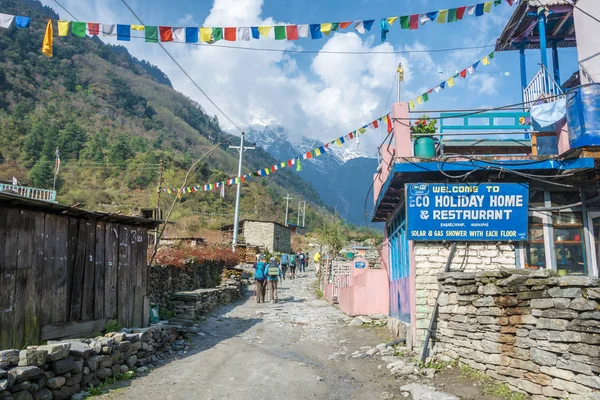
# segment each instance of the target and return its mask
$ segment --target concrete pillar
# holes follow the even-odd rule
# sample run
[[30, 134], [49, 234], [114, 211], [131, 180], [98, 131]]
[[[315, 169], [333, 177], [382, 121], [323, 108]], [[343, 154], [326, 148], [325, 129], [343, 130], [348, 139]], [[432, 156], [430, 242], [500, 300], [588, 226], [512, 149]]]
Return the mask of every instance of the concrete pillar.
[[398, 102], [393, 105], [392, 114], [392, 118], [400, 118], [397, 120], [393, 120], [394, 133], [395, 149], [396, 157], [412, 157], [414, 154], [414, 150], [410, 134], [410, 127], [408, 103], [404, 102]]

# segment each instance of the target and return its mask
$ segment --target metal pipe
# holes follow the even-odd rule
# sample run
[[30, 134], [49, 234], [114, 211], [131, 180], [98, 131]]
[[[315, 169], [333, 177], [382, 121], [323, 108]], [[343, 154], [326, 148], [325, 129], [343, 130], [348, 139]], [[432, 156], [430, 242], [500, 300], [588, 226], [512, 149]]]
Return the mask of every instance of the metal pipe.
[[239, 222], [239, 212], [241, 192], [241, 186], [242, 162], [243, 158], [244, 146], [245, 133], [242, 132], [239, 152], [238, 175], [238, 179], [239, 179], [236, 192], [236, 200], [234, 216], [234, 227], [232, 244], [233, 246], [237, 245], [238, 238]]

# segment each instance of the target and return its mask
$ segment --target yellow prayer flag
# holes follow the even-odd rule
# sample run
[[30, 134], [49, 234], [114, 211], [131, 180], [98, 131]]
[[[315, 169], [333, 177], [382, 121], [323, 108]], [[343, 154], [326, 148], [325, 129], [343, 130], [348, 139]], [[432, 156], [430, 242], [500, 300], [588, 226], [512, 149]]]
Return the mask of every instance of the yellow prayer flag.
[[418, 96], [417, 98], [417, 102], [418, 104], [422, 104], [423, 102], [422, 96]]
[[260, 35], [261, 38], [266, 37], [268, 36], [272, 28], [272, 26], [259, 26], [258, 28]]
[[58, 36], [67, 36], [68, 32], [69, 25], [70, 21], [63, 21], [59, 20], [58, 22], [57, 20], [58, 28]]
[[489, 57], [490, 56], [487, 56], [482, 59], [482, 64], [484, 65], [488, 65], [490, 64]]
[[342, 143], [340, 139], [339, 138], [335, 140], [335, 142], [338, 146], [342, 146]]
[[320, 150], [318, 149], [320, 148], [315, 148], [314, 153], [315, 156], [320, 156], [321, 154]]
[[490, 1], [484, 3], [484, 12], [489, 13], [491, 12], [492, 4], [494, 2]]
[[52, 57], [53, 53], [53, 33], [52, 20], [48, 20], [48, 21], [42, 46], [42, 53], [49, 57]]
[[394, 23], [398, 18], [399, 17], [391, 17], [387, 18], [387, 21], [389, 25], [393, 25]]
[[329, 35], [331, 33], [333, 24], [331, 23], [321, 23], [320, 28], [321, 32], [325, 34], [325, 35]]
[[414, 109], [415, 105], [414, 100], [410, 100], [409, 103], [409, 109]]
[[131, 25], [131, 29], [137, 31], [141, 31], [145, 30], [145, 29], [144, 25]]
[[448, 10], [447, 9], [445, 10], [440, 10], [438, 14], [437, 22], [440, 23], [445, 23], [447, 19]]
[[452, 76], [451, 78], [447, 80], [448, 86], [449, 87], [453, 87], [455, 83], [454, 84], [454, 79]]
[[269, 168], [265, 168], [264, 170], [266, 174], [266, 175], [270, 175], [270, 169]]
[[362, 134], [364, 134], [366, 131], [366, 129], [361, 127], [361, 128], [358, 129], [358, 131]]
[[212, 28], [200, 28], [200, 41], [203, 42], [211, 42]]

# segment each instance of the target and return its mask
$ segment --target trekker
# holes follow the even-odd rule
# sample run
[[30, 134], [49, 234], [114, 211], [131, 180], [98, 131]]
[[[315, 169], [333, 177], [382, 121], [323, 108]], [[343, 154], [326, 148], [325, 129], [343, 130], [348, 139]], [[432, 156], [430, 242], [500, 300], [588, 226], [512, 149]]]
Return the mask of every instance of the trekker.
[[282, 274], [282, 279], [285, 279], [287, 270], [288, 269], [289, 259], [289, 255], [286, 253], [282, 253], [280, 259]]
[[282, 272], [277, 263], [276, 257], [271, 257], [268, 264], [265, 266], [264, 271], [266, 278], [270, 294], [270, 301], [273, 303], [277, 302], [278, 298], [277, 293], [278, 280], [282, 277]]
[[299, 255], [300, 264], [299, 267], [299, 272], [304, 272], [306, 271], [305, 264], [306, 266], [306, 261], [304, 253], [301, 252]]
[[314, 256], [314, 260], [316, 273], [318, 276], [320, 269], [320, 264], [321, 254], [317, 251]]
[[290, 268], [290, 279], [295, 279], [296, 275], [296, 263], [297, 259], [296, 258], [296, 254], [292, 253], [290, 256], [289, 264]]
[[265, 271], [266, 261], [265, 257], [261, 255], [256, 265], [255, 269], [254, 280], [255, 278], [256, 295], [257, 303], [265, 303], [266, 280], [266, 276]]
[[308, 252], [306, 252], [305, 255], [305, 260], [304, 271], [306, 272], [308, 270], [310, 257]]

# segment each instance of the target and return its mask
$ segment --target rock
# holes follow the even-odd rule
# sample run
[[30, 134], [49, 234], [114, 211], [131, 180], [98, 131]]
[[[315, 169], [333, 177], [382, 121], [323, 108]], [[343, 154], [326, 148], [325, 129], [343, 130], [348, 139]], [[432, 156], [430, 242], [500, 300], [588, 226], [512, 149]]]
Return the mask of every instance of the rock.
[[9, 365], [17, 365], [19, 361], [19, 351], [17, 350], [3, 350], [5, 351], [0, 351], [0, 364], [4, 364], [5, 363]]
[[12, 399], [15, 400], [33, 400], [33, 397], [30, 392], [29, 392], [25, 390], [21, 391], [12, 393]]
[[65, 358], [69, 356], [71, 346], [71, 342], [61, 343], [39, 346], [38, 345], [38, 350], [47, 350], [47, 362], [51, 362], [60, 360]]
[[373, 320], [386, 320], [387, 318], [388, 317], [384, 314], [370, 314], [369, 317]]
[[531, 301], [531, 305], [532, 309], [543, 309], [552, 308], [556, 305], [554, 305], [554, 301], [551, 299], [532, 299]]
[[321, 382], [324, 381], [324, 378], [323, 378], [319, 376], [314, 377], [316, 378], [316, 380]]
[[407, 366], [409, 365], [405, 366], [393, 368], [389, 371], [396, 377], [405, 376], [413, 374], [415, 372], [415, 368], [412, 366]]
[[83, 391], [78, 393], [77, 393], [71, 397], [71, 400], [82, 400], [90, 396], [90, 393], [88, 392]]
[[59, 377], [49, 378], [47, 381], [46, 386], [50, 389], [60, 389], [65, 384], [66, 380], [67, 379], [61, 376], [57, 376]]
[[587, 298], [590, 299], [596, 300], [600, 299], [600, 288], [587, 288], [586, 291]]
[[586, 386], [591, 387], [595, 389], [600, 389], [600, 377], [596, 376], [577, 375], [575, 378], [576, 382]]
[[34, 396], [35, 400], [51, 400], [53, 399], [53, 395], [52, 394], [47, 388], [42, 388], [42, 389], [35, 393]]
[[129, 370], [129, 368], [125, 365], [121, 365], [120, 368], [120, 373], [122, 374], [126, 374]]
[[107, 377], [112, 376], [112, 369], [110, 368], [100, 368], [96, 370], [96, 375], [98, 379], [103, 380]]
[[50, 363], [50, 370], [57, 375], [60, 375], [71, 371], [76, 368], [76, 363], [72, 356], [67, 357], [67, 358]]
[[589, 312], [584, 312], [579, 314], [579, 318], [582, 319], [589, 319], [600, 320], [600, 311], [587, 311]]
[[572, 288], [561, 288], [553, 287], [548, 290], [548, 293], [551, 297], [556, 298], [554, 297], [561, 298], [575, 298], [580, 296], [582, 292], [583, 291], [579, 288], [574, 287]]
[[457, 293], [460, 295], [465, 295], [478, 293], [478, 286], [474, 285], [466, 285], [464, 286], [459, 286], [457, 289]]
[[568, 325], [569, 325], [569, 321], [560, 319], [539, 318], [537, 322], [537, 329], [559, 330], [563, 330], [562, 331], [566, 330]]
[[0, 392], [8, 389], [9, 383], [8, 379], [0, 379]]
[[31, 382], [29, 381], [24, 381], [14, 385], [13, 386], [11, 390], [13, 392], [18, 392], [23, 390], [27, 390], [30, 388], [31, 384]]
[[360, 326], [364, 323], [363, 322], [360, 318], [356, 317], [351, 321], [349, 325], [352, 326]]
[[600, 321], [592, 320], [572, 320], [568, 325], [568, 329], [574, 331], [590, 333], [600, 333]]
[[560, 277], [557, 284], [561, 287], [567, 287], [571, 286], [576, 287], [586, 287], [597, 286], [597, 280], [591, 277], [583, 276], [567, 276], [563, 277]]
[[376, 348], [372, 348], [368, 350], [364, 353], [369, 357], [375, 355], [378, 351], [378, 349]]
[[578, 312], [573, 310], [567, 309], [558, 309], [553, 308], [549, 309], [542, 310], [541, 317], [548, 318], [569, 319], [573, 319], [578, 317]]
[[[94, 356], [92, 356], [87, 359], [85, 363], [85, 364], [89, 369], [90, 371], [94, 371], [99, 367], [100, 363], [106, 356], [98, 355]], [[111, 360], [111, 366], [112, 364], [112, 358]]]
[[148, 367], [141, 367], [137, 369], [137, 371], [140, 375], [141, 374], [148, 372]]
[[93, 355], [94, 355], [95, 352], [88, 344], [80, 342], [71, 342], [70, 353], [71, 356], [83, 358], [88, 358]]
[[137, 360], [137, 356], [133, 355], [133, 356], [127, 358], [126, 362], [127, 366], [131, 368], [131, 367], [135, 366], [136, 363], [138, 359]]
[[433, 388], [428, 386], [416, 383], [410, 383], [412, 384], [405, 385], [399, 388], [403, 392], [407, 392], [411, 395], [413, 400], [459, 400], [459, 398], [453, 395], [437, 391]]
[[364, 323], [369, 324], [373, 322], [373, 320], [369, 317], [365, 315], [364, 315], [356, 317], [359, 319]]
[[487, 284], [484, 286], [479, 287], [478, 292], [483, 295], [496, 295], [504, 293], [504, 289], [503, 289], [496, 285], [489, 283], [491, 284]]
[[436, 372], [437, 371], [433, 368], [425, 368], [420, 370], [420, 373], [424, 376], [429, 379], [433, 379]]
[[574, 310], [583, 311], [589, 311], [598, 310], [598, 304], [597, 302], [593, 300], [589, 300], [582, 297], [578, 297], [574, 299], [570, 303], [569, 307]]
[[124, 353], [129, 351], [131, 347], [131, 343], [127, 341], [121, 341], [120, 343], [119, 341], [118, 349], [119, 351]]
[[380, 351], [386, 348], [387, 346], [387, 344], [385, 343], [381, 343], [376, 346], [376, 349]]
[[43, 371], [39, 368], [35, 366], [29, 366], [25, 367], [16, 367], [8, 372], [15, 377], [16, 382], [20, 382], [34, 379], [38, 377], [43, 374]]
[[0, 368], [0, 379], [3, 378], [5, 378], [7, 375], [7, 371], [3, 370], [5, 369]]
[[72, 386], [81, 383], [83, 375], [82, 373], [77, 373], [79, 374], [73, 374], [69, 377], [66, 379], [65, 384], [67, 386]]
[[19, 360], [18, 365], [23, 367], [28, 366], [43, 366], [46, 362], [46, 360], [48, 353], [46, 350], [40, 350], [28, 349], [26, 350], [21, 350], [19, 353]]
[[66, 400], [71, 399], [71, 397], [80, 391], [80, 386], [78, 383], [77, 385], [71, 386], [63, 386], [61, 389], [52, 391], [53, 397], [54, 400]]
[[380, 394], [380, 399], [385, 400], [389, 400], [394, 398], [394, 394], [386, 391], [385, 391]]
[[537, 394], [541, 395], [542, 393], [542, 386], [534, 383], [527, 380], [520, 379], [519, 381], [518, 379], [518, 388], [530, 394]]
[[77, 374], [81, 373], [83, 369], [84, 360], [76, 360], [75, 363], [75, 367], [72, 371], [72, 373]]

